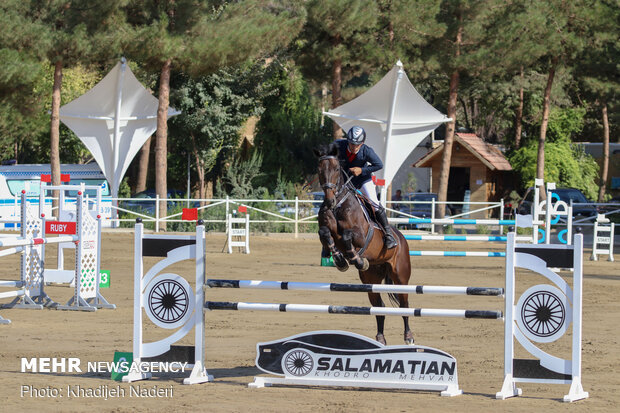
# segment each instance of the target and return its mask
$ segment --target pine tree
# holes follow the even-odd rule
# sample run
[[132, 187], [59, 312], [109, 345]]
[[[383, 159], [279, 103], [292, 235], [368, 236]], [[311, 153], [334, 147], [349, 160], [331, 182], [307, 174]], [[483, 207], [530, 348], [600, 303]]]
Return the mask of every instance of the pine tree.
[[[164, 199], [167, 194], [167, 114], [169, 106], [170, 83], [171, 71], [174, 66], [193, 75], [207, 75], [222, 67], [241, 62], [251, 57], [266, 54], [288, 43], [298, 32], [305, 16], [302, 9], [294, 6], [294, 2], [284, 1], [250, 0], [242, 2], [199, 1], [191, 0], [133, 0], [126, 12], [134, 29], [131, 36], [134, 41], [128, 52], [160, 73], [159, 81], [156, 141], [155, 146], [156, 193]], [[159, 216], [167, 216], [167, 204], [162, 202], [159, 206]]]
[[591, 23], [588, 28], [587, 45], [577, 60], [578, 63], [575, 68], [575, 75], [579, 80], [584, 96], [600, 113], [603, 130], [603, 156], [598, 195], [598, 202], [604, 202], [609, 170], [609, 153], [610, 131], [608, 107], [617, 107], [620, 91], [620, 82], [618, 78], [618, 69], [617, 65], [620, 60], [620, 48], [618, 41], [617, 23], [620, 17], [620, 9], [606, 2], [596, 2], [593, 6], [585, 11], [588, 15], [588, 19]]
[[[375, 1], [359, 0], [309, 0], [306, 4], [308, 16], [306, 24], [298, 40], [299, 47], [297, 61], [302, 67], [305, 76], [316, 81], [321, 84], [327, 79], [331, 80], [332, 108], [338, 107], [343, 103], [342, 92], [343, 83], [348, 79], [367, 70], [374, 60], [372, 56], [377, 53], [376, 32], [377, 18], [379, 11]], [[337, 138], [341, 136], [340, 127], [334, 122], [333, 137]]]
[[[52, 94], [50, 137], [50, 158], [52, 181], [53, 185], [60, 185], [60, 154], [59, 150], [60, 138], [60, 121], [59, 112], [61, 100], [63, 68], [70, 67], [80, 62], [87, 62], [92, 56], [92, 41], [100, 33], [110, 31], [110, 25], [114, 20], [107, 19], [116, 12], [125, 0], [114, 0], [96, 3], [86, 0], [25, 0], [19, 7], [19, 18], [23, 23], [23, 30], [27, 32], [26, 38], [32, 40], [37, 49], [37, 53], [41, 58], [45, 58], [54, 68]], [[53, 196], [57, 198], [57, 191]]]
[[[449, 89], [447, 109], [447, 116], [453, 120], [446, 125], [446, 132], [441, 163], [438, 193], [438, 202], [447, 202], [448, 181], [451, 162], [451, 157], [457, 118], [457, 110], [458, 96], [461, 77], [464, 73], [477, 73], [486, 61], [488, 50], [485, 46], [485, 24], [488, 24], [489, 11], [498, 6], [501, 2], [493, 0], [461, 0], [457, 1], [443, 1], [437, 20], [446, 25], [446, 31], [441, 38], [430, 46], [434, 49], [435, 58], [440, 62], [445, 76], [449, 79]], [[440, 218], [445, 217], [445, 209], [437, 207], [437, 213]]]

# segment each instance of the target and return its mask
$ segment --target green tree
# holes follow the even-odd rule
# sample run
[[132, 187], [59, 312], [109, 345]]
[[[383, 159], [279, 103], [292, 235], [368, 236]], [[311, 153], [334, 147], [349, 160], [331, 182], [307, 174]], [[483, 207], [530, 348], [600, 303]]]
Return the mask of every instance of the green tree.
[[[581, 190], [590, 199], [596, 199], [596, 181], [598, 173], [598, 166], [594, 159], [577, 146], [572, 144], [571, 137], [579, 133], [583, 126], [585, 110], [569, 108], [551, 108], [549, 119], [549, 139], [546, 145], [547, 159], [544, 172], [548, 182], [555, 182], [558, 186], [573, 187]], [[537, 158], [538, 148], [536, 140], [532, 140], [512, 153], [509, 157], [510, 162], [520, 179], [522, 188], [532, 186], [537, 175], [538, 165], [533, 161]]]
[[[610, 125], [608, 108], [617, 108], [620, 92], [620, 82], [618, 78], [618, 61], [620, 61], [620, 47], [618, 43], [618, 22], [620, 18], [620, 10], [617, 3], [602, 1], [594, 3], [588, 10], [590, 24], [587, 39], [587, 45], [577, 60], [578, 64], [575, 69], [575, 74], [578, 78], [584, 96], [600, 114], [603, 143], [603, 159], [599, 183], [598, 202], [604, 202], [606, 195], [606, 187], [608, 183], [609, 162]], [[618, 140], [620, 143], [620, 134]]]
[[[429, 45], [434, 51], [435, 58], [440, 62], [442, 69], [442, 76], [449, 81], [449, 89], [447, 109], [447, 116], [453, 120], [446, 125], [446, 132], [440, 170], [438, 193], [438, 202], [447, 202], [447, 192], [452, 150], [457, 117], [457, 106], [461, 77], [466, 73], [477, 74], [488, 58], [490, 50], [486, 46], [485, 27], [493, 23], [488, 20], [490, 15], [489, 11], [499, 6], [501, 2], [493, 0], [460, 0], [458, 1], [443, 1], [437, 19], [445, 25], [446, 29], [443, 35], [435, 42]], [[445, 213], [444, 208], [437, 208], [438, 217], [443, 217]]]
[[321, 114], [315, 104], [311, 101], [308, 86], [298, 69], [294, 65], [278, 66], [277, 70], [271, 81], [276, 92], [265, 99], [265, 111], [262, 115], [257, 126], [255, 141], [256, 150], [263, 155], [263, 165], [265, 173], [260, 180], [261, 184], [273, 190], [278, 180], [300, 183], [306, 180], [308, 176], [314, 173], [316, 169], [316, 159], [311, 149], [319, 144], [328, 142], [331, 138], [329, 131], [321, 125]]
[[[133, 28], [128, 38], [133, 42], [127, 46], [131, 54], [159, 73], [158, 107], [155, 151], [156, 193], [165, 198], [167, 191], [167, 116], [169, 101], [171, 72], [174, 65], [185, 72], [196, 76], [207, 75], [222, 67], [232, 65], [250, 58], [265, 54], [285, 45], [298, 33], [305, 16], [303, 9], [296, 7], [294, 2], [285, 1], [249, 0], [241, 2], [178, 0], [132, 0], [126, 13]], [[160, 203], [160, 216], [166, 216], [167, 203]]]
[[586, 44], [587, 30], [590, 21], [587, 11], [592, 2], [587, 0], [578, 0], [569, 2], [562, 0], [553, 0], [542, 2], [531, 0], [524, 0], [518, 4], [521, 10], [514, 14], [510, 24], [517, 28], [521, 27], [521, 35], [514, 39], [512, 45], [521, 45], [514, 48], [513, 52], [521, 51], [525, 48], [528, 52], [528, 60], [536, 59], [538, 66], [542, 68], [546, 74], [546, 85], [544, 91], [542, 103], [542, 113], [538, 138], [537, 167], [537, 177], [545, 180], [545, 148], [551, 103], [551, 94], [556, 74], [561, 67], [571, 64], [576, 56]]
[[[342, 93], [343, 82], [367, 70], [374, 60], [370, 57], [377, 53], [376, 34], [377, 17], [379, 13], [376, 1], [358, 0], [309, 0], [306, 4], [308, 18], [297, 43], [298, 49], [297, 62], [302, 66], [304, 75], [310, 79], [316, 80], [319, 84], [323, 84], [326, 79], [330, 79], [332, 98], [331, 107], [335, 108], [343, 104]], [[334, 122], [333, 127], [333, 135], [336, 139], [341, 136], [340, 127]]]
[[27, 18], [29, 3], [15, 0], [7, 0], [0, 3], [0, 58], [3, 62], [3, 68], [0, 72], [0, 104], [2, 108], [2, 116], [0, 116], [0, 147], [4, 156], [11, 157], [21, 162], [26, 159], [21, 155], [27, 152], [21, 149], [35, 147], [34, 140], [46, 128], [45, 121], [36, 115], [42, 113], [44, 94], [33, 92], [34, 87], [44, 75], [44, 65], [40, 63], [45, 57], [40, 45], [44, 28], [36, 25]]
[[184, 152], [192, 154], [192, 158], [196, 165], [199, 198], [207, 198], [207, 177], [216, 165], [219, 159], [221, 164], [223, 156], [228, 156], [237, 149], [239, 142], [239, 131], [248, 117], [262, 114], [262, 101], [265, 95], [271, 93], [270, 86], [264, 81], [269, 72], [262, 62], [241, 66], [235, 68], [221, 69], [210, 75], [193, 79], [188, 76], [177, 76], [172, 83], [173, 91], [171, 95], [171, 103], [184, 114], [171, 119], [170, 130], [172, 145], [170, 160], [173, 165], [186, 162], [177, 155]]
[[256, 185], [254, 181], [261, 175], [260, 171], [262, 163], [262, 158], [260, 154], [255, 153], [246, 161], [239, 159], [233, 161], [230, 167], [226, 170], [222, 180], [224, 185], [219, 187], [218, 196], [223, 196], [228, 195], [236, 199], [246, 199], [250, 198], [263, 199], [268, 193], [266, 188]]
[[54, 185], [60, 185], [60, 123], [59, 112], [61, 100], [63, 69], [74, 66], [80, 62], [86, 62], [92, 58], [93, 44], [97, 36], [104, 36], [108, 33], [116, 31], [116, 25], [110, 26], [117, 21], [108, 18], [118, 11], [124, 0], [116, 0], [94, 3], [87, 0], [25, 0], [19, 10], [19, 21], [23, 26], [22, 31], [26, 32], [26, 38], [32, 41], [37, 50], [39, 56], [45, 58], [54, 69], [53, 76], [50, 135], [50, 158], [52, 181]]

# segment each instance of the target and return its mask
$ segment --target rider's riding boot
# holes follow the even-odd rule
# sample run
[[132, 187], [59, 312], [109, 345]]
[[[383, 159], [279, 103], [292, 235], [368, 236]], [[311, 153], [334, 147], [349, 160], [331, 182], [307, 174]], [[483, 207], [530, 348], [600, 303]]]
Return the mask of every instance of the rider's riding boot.
[[377, 209], [376, 214], [377, 222], [381, 225], [385, 233], [384, 240], [385, 247], [388, 249], [394, 248], [397, 244], [397, 242], [393, 235], [393, 234], [389, 225], [385, 210], [386, 209], [382, 208], [378, 210]]

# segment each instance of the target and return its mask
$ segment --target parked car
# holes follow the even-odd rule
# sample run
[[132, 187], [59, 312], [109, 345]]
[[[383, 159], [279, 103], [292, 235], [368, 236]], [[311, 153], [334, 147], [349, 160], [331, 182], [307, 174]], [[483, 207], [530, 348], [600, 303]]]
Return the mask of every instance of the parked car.
[[[399, 209], [400, 211], [419, 218], [432, 218], [432, 200], [437, 201], [438, 196], [434, 193], [423, 192], [407, 193], [404, 200], [415, 202], [418, 203], [408, 204], [399, 204]], [[431, 224], [420, 224], [414, 225], [404, 224], [400, 224], [398, 228], [403, 228], [407, 229], [414, 228], [429, 228]], [[449, 205], [445, 205], [445, 216], [449, 216], [452, 215], [452, 209]]]
[[[432, 201], [437, 201], [438, 197], [436, 193], [420, 192], [410, 193], [406, 195], [406, 200], [419, 203], [407, 204], [401, 204], [401, 211], [402, 211], [420, 218], [430, 218], [432, 215]], [[445, 205], [445, 215], [448, 216], [452, 215], [452, 207], [449, 205]]]
[[[312, 202], [310, 210], [307, 210], [306, 205], [311, 203], [306, 200], [299, 200], [305, 204], [300, 207], [300, 213], [302, 217], [303, 217], [309, 214], [312, 215], [317, 215], [323, 200], [324, 200], [324, 193], [321, 191], [310, 193]], [[295, 212], [295, 207], [294, 203], [277, 203], [278, 211], [281, 215], [288, 215], [292, 216]]]
[[[573, 217], [578, 218], [593, 217], [597, 215], [598, 211], [596, 206], [589, 201], [581, 191], [575, 188], [557, 188], [551, 192], [558, 194], [559, 200], [566, 202], [567, 205], [570, 205], [571, 201], [575, 204], [580, 204], [573, 206]], [[531, 214], [532, 206], [534, 199], [534, 188], [530, 187], [527, 191], [523, 199], [517, 208], [517, 213], [522, 214]]]

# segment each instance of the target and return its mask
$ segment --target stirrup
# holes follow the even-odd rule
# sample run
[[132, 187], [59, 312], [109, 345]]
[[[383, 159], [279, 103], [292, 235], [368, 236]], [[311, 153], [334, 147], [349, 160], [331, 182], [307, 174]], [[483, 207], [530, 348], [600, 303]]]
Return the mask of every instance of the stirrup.
[[397, 246], [399, 244], [398, 243], [394, 236], [391, 232], [385, 234], [384, 239], [384, 244], [387, 249], [391, 249]]

